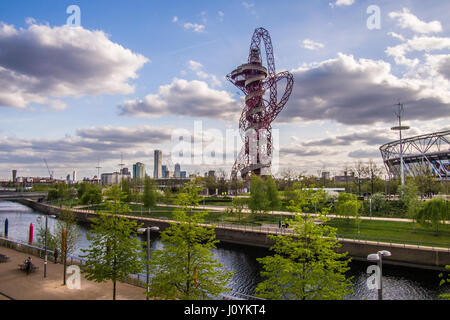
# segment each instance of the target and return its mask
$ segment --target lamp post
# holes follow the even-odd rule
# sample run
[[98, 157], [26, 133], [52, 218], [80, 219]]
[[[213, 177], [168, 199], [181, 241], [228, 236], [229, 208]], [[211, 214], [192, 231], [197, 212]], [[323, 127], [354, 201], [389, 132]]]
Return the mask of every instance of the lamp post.
[[395, 131], [399, 131], [400, 143], [400, 168], [401, 174], [400, 172], [401, 180], [401, 186], [405, 185], [404, 168], [403, 155], [402, 134], [402, 130], [408, 130], [411, 128], [408, 126], [402, 126], [401, 122], [401, 118], [403, 114], [404, 109], [403, 108], [403, 104], [399, 103], [397, 104], [398, 108], [398, 112], [397, 110], [396, 115], [398, 117], [398, 121], [399, 125], [395, 127], [391, 128], [391, 130]]
[[367, 260], [373, 262], [377, 262], [377, 263], [379, 270], [379, 279], [378, 296], [378, 300], [382, 300], [382, 257], [384, 256], [388, 257], [391, 256], [391, 252], [384, 250], [380, 251], [379, 250], [376, 254], [372, 254], [368, 255]]
[[[47, 248], [47, 242], [48, 224], [48, 217], [49, 215], [46, 215], [45, 218], [45, 228], [44, 245], [44, 278], [46, 278], [47, 264], [48, 259]], [[56, 216], [51, 214], [50, 217], [55, 218]]]
[[146, 274], [146, 300], [149, 300], [148, 294], [149, 292], [149, 273], [150, 275], [149, 268], [149, 263], [151, 259], [151, 254], [150, 249], [151, 251], [150, 242], [150, 232], [153, 231], [158, 231], [160, 230], [159, 227], [154, 226], [154, 227], [147, 226], [147, 228], [142, 228], [138, 229], [138, 232], [146, 232], [147, 234], [147, 255]]

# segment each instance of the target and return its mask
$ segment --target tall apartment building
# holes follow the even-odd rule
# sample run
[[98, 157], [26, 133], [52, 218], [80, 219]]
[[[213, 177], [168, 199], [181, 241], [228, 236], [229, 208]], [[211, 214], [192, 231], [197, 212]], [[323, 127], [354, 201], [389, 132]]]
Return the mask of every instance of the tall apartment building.
[[162, 178], [162, 151], [160, 150], [155, 150], [154, 153], [154, 178], [157, 179]]
[[145, 164], [138, 162], [137, 163], [133, 165], [133, 179], [144, 179], [145, 177]]
[[181, 168], [180, 164], [176, 163], [178, 164], [175, 164], [174, 177], [175, 178], [180, 178], [181, 176]]

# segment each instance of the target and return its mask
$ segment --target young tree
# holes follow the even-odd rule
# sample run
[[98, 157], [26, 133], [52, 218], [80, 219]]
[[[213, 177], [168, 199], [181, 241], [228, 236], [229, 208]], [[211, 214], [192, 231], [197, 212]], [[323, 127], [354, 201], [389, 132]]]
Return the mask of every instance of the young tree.
[[351, 216], [358, 218], [360, 210], [362, 206], [362, 205], [361, 201], [357, 200], [357, 198], [355, 195], [343, 192], [339, 194], [338, 199], [335, 206], [336, 210], [336, 214], [347, 218], [347, 222], [349, 222]]
[[153, 184], [150, 178], [146, 176], [144, 184], [144, 190], [142, 198], [143, 203], [145, 208], [150, 209], [150, 208], [155, 206], [157, 202], [157, 194]]
[[[78, 248], [78, 244], [81, 237], [77, 223], [75, 215], [72, 210], [67, 209], [63, 209], [57, 220], [54, 228], [47, 228], [47, 248], [49, 251], [53, 251], [57, 249], [62, 253], [62, 233], [65, 228], [66, 231], [66, 254], [69, 255], [75, 253]], [[38, 243], [41, 247], [45, 247], [45, 218], [40, 216], [39, 220], [39, 224], [37, 238]]]
[[266, 197], [268, 201], [268, 205], [267, 206], [272, 212], [279, 209], [281, 207], [281, 203], [280, 196], [279, 194], [277, 185], [275, 180], [270, 176], [269, 175], [266, 179]]
[[204, 298], [206, 294], [215, 296], [228, 290], [225, 286], [233, 273], [222, 271], [223, 266], [214, 259], [210, 250], [216, 247], [217, 242], [213, 228], [201, 226], [205, 212], [197, 212], [192, 209], [199, 206], [200, 190], [194, 181], [189, 184], [183, 192], [179, 193], [175, 202], [179, 207], [174, 213], [175, 220], [168, 229], [161, 233], [161, 238], [164, 248], [152, 253], [152, 262], [151, 266], [153, 275], [149, 296], [167, 299], [197, 299]]
[[341, 246], [336, 239], [336, 229], [329, 226], [325, 223], [317, 225], [314, 220], [320, 219], [323, 223], [329, 220], [324, 216], [329, 210], [325, 209], [319, 213], [319, 217], [312, 217], [304, 212], [304, 208], [309, 208], [311, 204], [311, 190], [297, 188], [298, 200], [289, 208], [294, 212], [298, 213], [288, 223], [294, 227], [294, 233], [280, 236], [269, 236], [275, 241], [275, 245], [271, 248], [275, 255], [257, 259], [264, 266], [261, 274], [265, 280], [258, 284], [256, 291], [258, 296], [269, 299], [296, 300], [321, 300], [342, 299], [351, 292], [352, 285], [350, 279], [345, 277], [345, 272], [349, 270], [348, 264], [347, 253], [337, 253], [336, 249]]
[[256, 175], [252, 175], [250, 185], [250, 196], [248, 205], [252, 212], [261, 213], [268, 211], [269, 201], [267, 195], [267, 191], [266, 185], [263, 179]]
[[426, 201], [423, 207], [419, 210], [418, 215], [418, 222], [426, 226], [431, 225], [435, 230], [436, 234], [438, 234], [440, 224], [444, 223], [448, 220], [450, 220], [450, 207], [447, 200], [441, 197], [432, 200]]
[[242, 214], [242, 213], [247, 204], [247, 199], [245, 198], [234, 197], [232, 201], [232, 205], [233, 209], [237, 212], [239, 220], [240, 222]]
[[423, 205], [422, 201], [418, 200], [419, 192], [418, 188], [413, 179], [407, 179], [407, 184], [398, 186], [398, 191], [400, 198], [405, 204], [407, 208], [407, 214], [408, 218], [413, 220], [413, 231], [415, 231], [415, 225], [418, 221], [420, 211]]
[[85, 267], [83, 270], [88, 280], [93, 280], [97, 282], [103, 282], [111, 280], [113, 284], [113, 300], [116, 300], [116, 283], [130, 274], [141, 273], [144, 269], [145, 254], [142, 248], [142, 242], [136, 237], [139, 226], [136, 221], [121, 216], [119, 215], [130, 211], [127, 206], [123, 202], [125, 195], [121, 192], [119, 187], [116, 184], [107, 191], [108, 199], [106, 203], [109, 213], [100, 212], [97, 218], [92, 219], [92, 229], [87, 239], [92, 242], [87, 250], [81, 249], [86, 254], [82, 256], [87, 259]]
[[87, 190], [84, 193], [80, 200], [82, 204], [86, 205], [89, 204], [97, 204], [101, 203], [103, 199], [102, 190], [100, 186], [96, 184], [94, 185], [89, 185]]

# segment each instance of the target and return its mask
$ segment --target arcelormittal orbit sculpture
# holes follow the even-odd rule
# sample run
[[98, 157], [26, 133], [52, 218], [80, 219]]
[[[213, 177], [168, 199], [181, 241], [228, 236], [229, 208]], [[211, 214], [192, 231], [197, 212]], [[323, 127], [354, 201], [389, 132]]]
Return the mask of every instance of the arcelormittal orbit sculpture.
[[[245, 105], [240, 119], [239, 126], [244, 145], [236, 160], [232, 170], [231, 178], [236, 179], [239, 171], [242, 178], [246, 178], [250, 174], [262, 175], [270, 174], [272, 155], [272, 131], [271, 124], [285, 105], [288, 100], [293, 88], [294, 83], [292, 74], [288, 72], [282, 72], [276, 75], [273, 50], [270, 36], [267, 30], [263, 28], [257, 28], [253, 35], [248, 59], [248, 63], [241, 65], [227, 76], [227, 79], [245, 93]], [[283, 79], [287, 80], [285, 92], [279, 102], [277, 96], [278, 92], [277, 83]], [[266, 55], [267, 68], [263, 66], [261, 55], [261, 42], [263, 42]]]

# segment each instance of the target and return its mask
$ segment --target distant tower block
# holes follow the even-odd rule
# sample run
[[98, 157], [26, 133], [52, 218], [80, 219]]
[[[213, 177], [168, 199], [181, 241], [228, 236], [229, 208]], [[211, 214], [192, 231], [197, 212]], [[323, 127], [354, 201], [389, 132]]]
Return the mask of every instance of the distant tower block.
[[154, 178], [157, 179], [162, 178], [162, 151], [160, 150], [155, 150], [154, 153]]
[[[272, 143], [271, 124], [286, 104], [292, 91], [294, 82], [292, 74], [288, 72], [282, 72], [276, 75], [273, 49], [270, 36], [267, 30], [263, 28], [257, 28], [253, 35], [248, 59], [248, 63], [242, 65], [227, 75], [227, 79], [240, 89], [246, 95], [245, 100], [245, 106], [242, 113], [239, 124], [241, 135], [244, 142], [243, 148], [239, 154], [232, 169], [231, 178], [236, 179], [239, 171], [242, 178], [247, 178], [251, 174], [261, 175], [270, 174], [272, 154]], [[281, 79], [286, 79], [286, 88], [282, 97], [279, 102], [277, 98], [278, 91], [277, 84]], [[261, 41], [263, 41], [265, 46], [267, 68], [263, 66], [261, 55]], [[268, 98], [263, 96], [269, 91]]]

